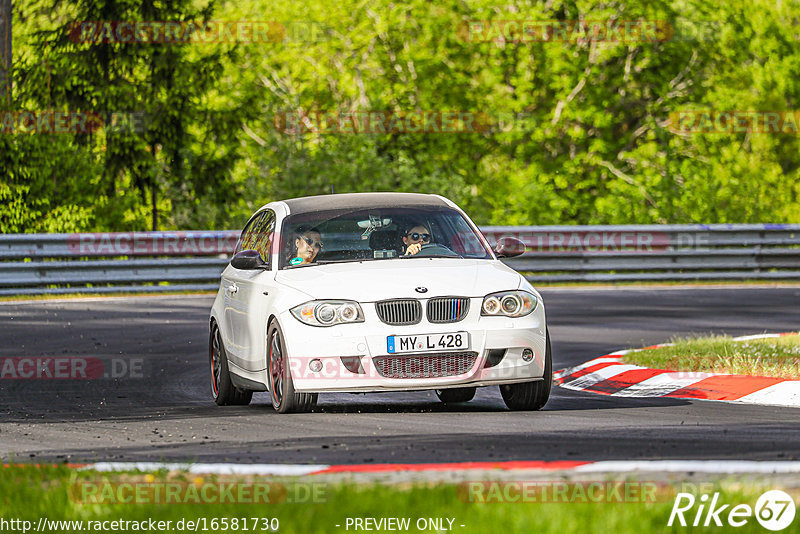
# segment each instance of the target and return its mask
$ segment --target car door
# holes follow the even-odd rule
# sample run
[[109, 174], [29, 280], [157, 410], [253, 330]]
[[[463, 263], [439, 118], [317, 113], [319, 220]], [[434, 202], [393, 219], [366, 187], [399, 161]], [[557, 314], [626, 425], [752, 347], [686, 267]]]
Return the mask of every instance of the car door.
[[272, 265], [270, 250], [274, 234], [276, 218], [273, 210], [265, 209], [262, 216], [255, 221], [247, 242], [243, 244], [243, 250], [257, 250], [269, 267], [265, 270], [233, 270], [235, 274], [236, 291], [232, 293], [231, 299], [235, 309], [233, 333], [233, 341], [238, 351], [233, 363], [249, 371], [257, 371], [265, 369], [264, 347], [266, 316], [272, 283], [274, 277], [270, 269]]
[[247, 369], [251, 371], [260, 371], [266, 369], [266, 335], [267, 321], [272, 309], [273, 302], [278, 298], [279, 286], [275, 280], [275, 273], [278, 267], [278, 257], [279, 251], [276, 228], [278, 215], [268, 209], [267, 217], [263, 222], [260, 229], [255, 235], [255, 239], [253, 247], [267, 263], [268, 269], [249, 280], [247, 309], [249, 321], [246, 335], [248, 351], [247, 362]]
[[[248, 272], [233, 268], [230, 264], [222, 274], [222, 287], [224, 294], [223, 331], [223, 338], [229, 360], [236, 365], [241, 367], [244, 363], [242, 346], [238, 345], [241, 341], [241, 330], [246, 327], [247, 320], [245, 308], [242, 304], [242, 299], [239, 292], [243, 277]], [[249, 220], [241, 234], [233, 254], [252, 249], [256, 227], [267, 215], [265, 211], [260, 211]]]

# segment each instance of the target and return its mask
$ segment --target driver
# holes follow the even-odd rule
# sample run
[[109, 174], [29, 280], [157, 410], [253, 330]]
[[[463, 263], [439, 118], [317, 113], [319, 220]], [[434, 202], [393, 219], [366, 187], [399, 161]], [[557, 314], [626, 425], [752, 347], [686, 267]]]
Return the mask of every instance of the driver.
[[321, 238], [321, 234], [318, 229], [306, 226], [301, 226], [296, 230], [295, 247], [296, 253], [292, 260], [290, 260], [290, 265], [309, 264], [314, 262], [323, 245]]
[[418, 254], [417, 253], [421, 250], [422, 246], [431, 243], [432, 237], [430, 232], [425, 225], [419, 224], [414, 224], [408, 228], [402, 238], [405, 248], [405, 256]]

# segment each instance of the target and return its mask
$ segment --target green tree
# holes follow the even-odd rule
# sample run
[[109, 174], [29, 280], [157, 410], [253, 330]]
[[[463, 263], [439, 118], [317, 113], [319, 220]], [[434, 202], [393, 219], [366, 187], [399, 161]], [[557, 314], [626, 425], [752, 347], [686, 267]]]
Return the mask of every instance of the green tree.
[[[98, 112], [104, 126], [95, 132], [33, 140], [7, 139], [6, 172], [16, 189], [6, 188], [6, 194], [15, 196], [25, 205], [54, 207], [73, 200], [68, 206], [80, 206], [97, 229], [144, 229], [149, 212], [152, 229], [158, 228], [158, 211], [164, 212], [168, 227], [175, 225], [170, 219], [174, 204], [199, 205], [203, 196], [225, 194], [231, 168], [237, 157], [234, 147], [240, 109], [217, 97], [224, 64], [235, 56], [234, 45], [189, 43], [125, 42], [92, 39], [91, 25], [85, 33], [80, 21], [205, 21], [212, 15], [213, 3], [198, 9], [192, 1], [169, 2], [95, 1], [78, 1], [59, 10], [60, 3], [30, 6], [31, 13], [21, 13], [20, 20], [42, 19], [41, 10], [49, 8], [56, 13], [48, 18], [52, 28], [35, 32], [29, 43], [30, 56], [21, 58], [16, 69], [19, 78], [16, 105], [24, 109]], [[173, 193], [172, 197], [159, 198], [159, 191]], [[28, 150], [40, 157], [24, 157]]]

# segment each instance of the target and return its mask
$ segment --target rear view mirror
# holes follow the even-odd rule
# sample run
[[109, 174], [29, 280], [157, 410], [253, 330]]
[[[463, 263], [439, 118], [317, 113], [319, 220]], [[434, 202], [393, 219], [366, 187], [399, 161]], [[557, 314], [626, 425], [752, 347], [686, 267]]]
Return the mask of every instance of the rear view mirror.
[[390, 225], [393, 219], [389, 218], [381, 218], [373, 216], [370, 216], [370, 219], [358, 221], [357, 223], [360, 228], [377, 228], [386, 227]]
[[498, 258], [507, 258], [519, 256], [525, 252], [526, 248], [525, 244], [517, 238], [509, 236], [505, 236], [498, 239], [494, 250]]
[[231, 266], [240, 270], [248, 270], [265, 269], [267, 268], [267, 264], [260, 255], [260, 253], [254, 250], [243, 250], [234, 255], [231, 261]]

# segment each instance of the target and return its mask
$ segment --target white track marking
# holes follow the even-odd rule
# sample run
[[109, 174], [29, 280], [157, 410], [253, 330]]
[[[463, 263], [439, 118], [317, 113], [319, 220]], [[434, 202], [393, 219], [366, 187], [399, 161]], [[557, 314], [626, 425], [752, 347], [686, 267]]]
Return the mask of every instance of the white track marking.
[[732, 338], [733, 341], [743, 341], [763, 339], [783, 337], [779, 334], [757, 334], [755, 335], [749, 335]]
[[645, 369], [645, 368], [633, 365], [618, 364], [606, 367], [577, 378], [569, 383], [561, 384], [561, 387], [572, 389], [582, 390], [602, 381], [627, 371]]
[[619, 350], [608, 354], [608, 355], [605, 356], [613, 356], [620, 357], [632, 352], [635, 352], [635, 349], [622, 349], [624, 350]]
[[143, 293], [139, 295], [113, 296], [115, 295], [103, 296], [81, 297], [66, 298], [62, 297], [0, 301], [0, 306], [11, 306], [19, 304], [58, 304], [73, 303], [78, 304], [98, 302], [109, 302], [129, 300], [162, 299], [178, 298], [185, 299], [207, 299], [215, 296], [216, 292], [212, 289], [207, 292], [183, 293], [172, 293], [168, 294], [154, 293]]
[[636, 397], [640, 396], [649, 397], [666, 395], [684, 387], [690, 386], [704, 379], [715, 375], [709, 373], [689, 372], [678, 373], [670, 372], [666, 372], [649, 378], [617, 392], [613, 393], [612, 396], [629, 397]]
[[575, 467], [572, 471], [587, 473], [618, 472], [680, 472], [723, 473], [727, 474], [742, 473], [800, 473], [800, 462], [782, 461], [737, 461], [713, 460], [709, 461], [699, 460], [653, 460], [651, 461], [600, 461]]
[[568, 368], [558, 372], [554, 376], [555, 379], [561, 376], [568, 376], [587, 368], [596, 365], [606, 363], [620, 363], [620, 359], [617, 357], [606, 356], [594, 359], [574, 367]]
[[[748, 473], [773, 474], [800, 473], [800, 461], [751, 461], [707, 460], [642, 460], [624, 461], [599, 461], [576, 466], [562, 470], [580, 473], [627, 473], [638, 472], [707, 473], [730, 474]], [[81, 468], [99, 471], [128, 471], [132, 470], [153, 471], [162, 469], [171, 470], [183, 470], [196, 474], [305, 476], [326, 469], [326, 465], [277, 464], [236, 464], [224, 463], [202, 464], [143, 462], [104, 462], [85, 466]], [[460, 468], [454, 467], [453, 472], [464, 471]], [[403, 466], [399, 465], [397, 471], [404, 471]], [[522, 470], [533, 470], [527, 467]]]
[[785, 381], [770, 386], [740, 398], [737, 402], [753, 404], [763, 404], [781, 406], [800, 407], [800, 381]]
[[330, 465], [278, 464], [243, 464], [221, 463], [170, 463], [148, 462], [101, 462], [94, 464], [90, 464], [84, 468], [99, 471], [125, 471], [138, 470], [143, 471], [170, 470], [186, 471], [197, 474], [242, 475], [265, 475], [288, 476], [300, 476], [327, 469]]

